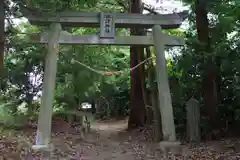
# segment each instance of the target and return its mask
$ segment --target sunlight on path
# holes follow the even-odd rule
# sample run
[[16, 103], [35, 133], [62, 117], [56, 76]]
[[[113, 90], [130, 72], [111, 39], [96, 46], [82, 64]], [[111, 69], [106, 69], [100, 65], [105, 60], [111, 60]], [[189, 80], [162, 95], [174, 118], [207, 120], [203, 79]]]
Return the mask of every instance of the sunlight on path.
[[125, 119], [123, 120], [116, 120], [102, 121], [98, 121], [94, 122], [93, 126], [91, 127], [94, 129], [102, 131], [117, 132], [115, 131], [125, 130], [127, 127], [127, 121], [129, 120]]

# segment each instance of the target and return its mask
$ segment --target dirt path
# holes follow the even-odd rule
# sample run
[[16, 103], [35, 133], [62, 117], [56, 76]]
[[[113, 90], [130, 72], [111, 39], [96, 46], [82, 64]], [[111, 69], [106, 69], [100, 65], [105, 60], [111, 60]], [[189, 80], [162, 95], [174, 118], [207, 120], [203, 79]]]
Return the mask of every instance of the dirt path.
[[[133, 142], [132, 139], [131, 135], [126, 131], [127, 125], [127, 120], [122, 120], [120, 121], [113, 121], [97, 122], [93, 125], [93, 129], [97, 131], [98, 134], [99, 132], [98, 138], [93, 138], [95, 142], [95, 147], [86, 151], [87, 155], [91, 155], [91, 159], [106, 160], [133, 160], [142, 159], [155, 160], [156, 158], [154, 155], [143, 153], [144, 147], [139, 143]], [[93, 157], [93, 153], [98, 153], [94, 156]], [[88, 139], [92, 139], [90, 138], [88, 137]]]

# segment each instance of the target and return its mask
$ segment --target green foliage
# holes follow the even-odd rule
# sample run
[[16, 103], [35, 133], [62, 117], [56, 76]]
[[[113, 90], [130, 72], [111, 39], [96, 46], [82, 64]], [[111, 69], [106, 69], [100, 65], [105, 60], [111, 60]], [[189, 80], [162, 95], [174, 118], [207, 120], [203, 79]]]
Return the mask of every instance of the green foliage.
[[[189, 17], [189, 27], [187, 31], [183, 31], [179, 29], [165, 31], [171, 35], [184, 36], [186, 40], [186, 44], [180, 51], [168, 49], [168, 52], [172, 54], [172, 59], [168, 59], [168, 69], [175, 119], [177, 125], [177, 129], [183, 130], [185, 126], [185, 105], [187, 100], [192, 96], [196, 96], [200, 101], [202, 106], [201, 86], [202, 76], [205, 70], [204, 66], [210, 60], [217, 65], [217, 71], [219, 78], [218, 93], [219, 101], [218, 108], [219, 116], [223, 121], [227, 120], [233, 124], [239, 124], [239, 117], [240, 95], [237, 89], [238, 83], [235, 77], [240, 77], [240, 50], [239, 46], [240, 42], [240, 4], [238, 0], [227, 1], [213, 0], [208, 3], [209, 18], [210, 20], [209, 29], [211, 40], [211, 51], [203, 55], [200, 47], [201, 45], [198, 40], [195, 22], [194, 7], [195, 0], [185, 0], [184, 2], [192, 7]], [[54, 111], [64, 112], [69, 109], [73, 109], [78, 107], [80, 103], [93, 100], [101, 102], [101, 110], [98, 116], [102, 118], [116, 117], [123, 116], [128, 114], [129, 101], [130, 79], [129, 72], [118, 76], [103, 76], [90, 71], [76, 63], [71, 63], [73, 59], [79, 61], [96, 70], [109, 71], [117, 71], [129, 68], [129, 47], [103, 46], [74, 46], [61, 46], [60, 51], [56, 84], [54, 106]], [[45, 45], [28, 44], [26, 36], [19, 32], [29, 33], [43, 31], [47, 28], [34, 27], [25, 22], [19, 26], [14, 28], [14, 32], [7, 36], [8, 41], [6, 49], [5, 64], [7, 72], [1, 92], [1, 102], [12, 102], [13, 104], [8, 111], [1, 109], [1, 118], [13, 123], [14, 120], [7, 120], [7, 117], [11, 117], [17, 110], [17, 106], [23, 102], [27, 102], [28, 108], [32, 108], [32, 112], [37, 112], [39, 101], [33, 98], [38, 95], [42, 88], [42, 79], [44, 67], [44, 57], [46, 53]], [[120, 5], [114, 0], [109, 1], [101, 0], [82, 1], [72, 0], [71, 1], [59, 0], [55, 1], [51, 0], [33, 0], [33, 7], [37, 8], [43, 12], [47, 11], [51, 12], [71, 10], [72, 11], [124, 11], [124, 7]], [[96, 29], [66, 28], [74, 34], [94, 34], [100, 31]], [[128, 34], [126, 29], [119, 29], [116, 34]], [[202, 116], [203, 121], [202, 125], [206, 126], [208, 122], [206, 117]], [[33, 84], [32, 77], [38, 77], [38, 83]], [[13, 1], [19, 3], [24, 3], [24, 1]]]
[[[182, 51], [182, 55], [177, 55], [174, 57], [173, 66], [170, 72], [170, 82], [172, 91], [174, 108], [176, 116], [176, 121], [179, 126], [183, 127], [184, 119], [185, 116], [180, 116], [184, 113], [186, 101], [192, 96], [196, 96], [200, 101], [201, 105], [203, 105], [202, 98], [202, 76], [205, 71], [204, 65], [209, 61], [216, 64], [217, 68], [217, 72], [218, 108], [218, 115], [221, 121], [228, 121], [230, 125], [240, 123], [234, 119], [236, 111], [238, 110], [240, 104], [238, 100], [239, 96], [236, 89], [236, 82], [233, 78], [239, 73], [238, 68], [239, 68], [238, 64], [240, 57], [239, 48], [236, 44], [240, 40], [238, 25], [240, 13], [235, 10], [240, 6], [236, 5], [237, 1], [227, 2], [219, 1], [215, 1], [209, 1], [208, 12], [213, 15], [209, 17], [209, 31], [211, 39], [211, 52], [209, 53], [199, 54], [203, 51], [199, 50], [201, 45], [197, 40], [194, 13], [194, 1], [185, 1], [192, 6], [193, 11], [189, 16], [190, 25], [188, 31], [186, 31], [186, 44]], [[208, 121], [207, 117], [204, 117], [204, 112], [202, 112], [202, 124], [203, 128], [207, 128]]]
[[[71, 109], [78, 107], [81, 102], [97, 99], [102, 95], [121, 92], [121, 88], [129, 89], [129, 76], [125, 74], [118, 76], [112, 76], [104, 77], [88, 70], [78, 64], [72, 64], [70, 60], [74, 59], [83, 63], [95, 69], [105, 71], [119, 71], [128, 68], [129, 60], [129, 48], [124, 47], [120, 48], [112, 46], [61, 46], [58, 64], [57, 83], [55, 93], [55, 108], [66, 108]], [[8, 53], [5, 59], [6, 68], [8, 68], [7, 76], [5, 78], [5, 86], [3, 90], [3, 101], [11, 101], [18, 105], [23, 102], [27, 102], [29, 110], [29, 114], [35, 113], [38, 107], [34, 104], [40, 102], [33, 99], [37, 97], [42, 89], [42, 81], [44, 66], [44, 57], [46, 53], [46, 48], [42, 45], [29, 44], [27, 36], [20, 33], [23, 32], [27, 34], [34, 33], [46, 30], [46, 28], [35, 27], [31, 26], [27, 23], [23, 23], [16, 27], [12, 27], [10, 30], [14, 32], [8, 35], [9, 40]], [[47, 12], [51, 13], [66, 10], [76, 11], [91, 10], [106, 11], [121, 10], [121, 6], [117, 6], [110, 2], [107, 4], [103, 1], [78, 1], [65, 1], [60, 0], [56, 1], [32, 1], [33, 8], [37, 8], [42, 12]], [[74, 34], [95, 34], [100, 31], [96, 29], [85, 29], [65, 28]], [[15, 7], [24, 5], [25, 1], [13, 1], [16, 3]], [[117, 34], [126, 33], [121, 28], [117, 33]], [[16, 108], [12, 107], [15, 112]]]
[[[127, 75], [120, 75], [119, 77], [111, 76], [106, 77], [92, 72], [76, 63], [71, 63], [71, 60], [74, 59], [81, 62], [90, 67], [97, 70], [108, 71], [116, 71], [121, 70], [128, 67], [128, 60], [129, 54], [125, 54], [128, 49], [114, 47], [104, 46], [75, 46], [67, 47], [63, 46], [61, 50], [61, 54], [59, 58], [59, 70], [57, 74], [57, 81], [56, 94], [55, 94], [57, 102], [66, 104], [70, 107], [76, 108], [80, 103], [86, 100], [92, 100], [102, 95], [107, 94], [111, 92], [118, 92], [119, 88], [129, 85], [125, 82], [129, 79]], [[90, 34], [89, 30], [74, 30], [73, 34], [76, 33], [86, 34]]]
[[15, 128], [23, 126], [27, 124], [28, 122], [28, 117], [23, 112], [19, 111], [17, 112], [19, 113], [13, 113], [11, 109], [12, 107], [15, 108], [17, 107], [13, 105], [15, 104], [5, 103], [0, 105], [0, 122], [1, 126], [3, 126]]

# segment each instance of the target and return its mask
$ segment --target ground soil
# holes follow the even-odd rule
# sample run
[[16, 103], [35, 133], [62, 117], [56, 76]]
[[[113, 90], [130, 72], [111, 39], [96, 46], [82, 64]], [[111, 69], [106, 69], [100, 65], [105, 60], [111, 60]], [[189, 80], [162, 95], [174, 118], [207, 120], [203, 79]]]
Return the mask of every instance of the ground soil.
[[[127, 120], [120, 120], [116, 121], [112, 120], [110, 121], [98, 121], [93, 124], [91, 132], [81, 139], [78, 133], [65, 122], [61, 121], [55, 122], [53, 125], [53, 132], [52, 141], [54, 145], [54, 150], [51, 159], [70, 160], [156, 160], [162, 159], [162, 154], [157, 143], [154, 143], [151, 136], [153, 135], [150, 130], [142, 129], [131, 131], [126, 131], [127, 124]], [[218, 160], [235, 160], [240, 159], [240, 144], [238, 138], [228, 139], [220, 141], [212, 141], [204, 142], [199, 145], [182, 144], [182, 153], [172, 153], [170, 159], [174, 159], [201, 160]], [[9, 160], [39, 160], [41, 153], [32, 150], [30, 145], [34, 144], [36, 128], [25, 127], [27, 128], [18, 131], [8, 130], [2, 130], [0, 140], [0, 160], [6, 159]]]

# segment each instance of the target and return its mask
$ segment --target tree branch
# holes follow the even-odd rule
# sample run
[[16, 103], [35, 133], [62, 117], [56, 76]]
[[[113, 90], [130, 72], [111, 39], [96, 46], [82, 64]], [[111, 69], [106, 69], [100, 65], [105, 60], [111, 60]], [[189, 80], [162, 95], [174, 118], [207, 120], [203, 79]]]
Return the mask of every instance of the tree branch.
[[143, 9], [148, 11], [149, 12], [151, 13], [149, 14], [156, 14], [154, 15], [160, 14], [154, 10], [154, 8], [144, 3], [143, 4]]
[[128, 11], [128, 7], [125, 5], [124, 4], [122, 1], [118, 0], [115, 1], [119, 4], [117, 5], [119, 5], [124, 8], [125, 11]]
[[114, 6], [118, 5], [123, 8], [123, 9], [127, 11], [128, 9], [129, 8], [125, 5], [124, 4], [124, 3], [119, 0], [116, 0], [116, 3], [108, 2], [101, 2], [103, 3], [99, 2], [102, 4], [106, 5], [110, 5]]

